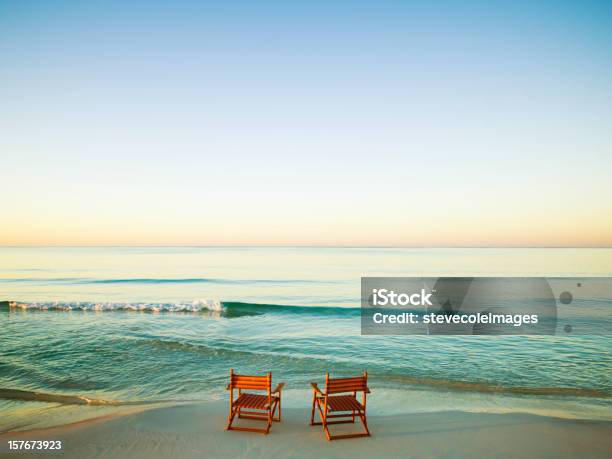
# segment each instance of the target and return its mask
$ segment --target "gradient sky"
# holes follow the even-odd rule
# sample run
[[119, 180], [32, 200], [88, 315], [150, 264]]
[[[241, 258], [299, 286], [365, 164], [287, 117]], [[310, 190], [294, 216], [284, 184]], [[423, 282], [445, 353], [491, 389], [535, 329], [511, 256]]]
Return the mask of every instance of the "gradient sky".
[[489, 246], [612, 246], [612, 7], [610, 2], [390, 2], [379, 1], [237, 2], [33, 2], [0, 0], [0, 213], [0, 244], [195, 244]]

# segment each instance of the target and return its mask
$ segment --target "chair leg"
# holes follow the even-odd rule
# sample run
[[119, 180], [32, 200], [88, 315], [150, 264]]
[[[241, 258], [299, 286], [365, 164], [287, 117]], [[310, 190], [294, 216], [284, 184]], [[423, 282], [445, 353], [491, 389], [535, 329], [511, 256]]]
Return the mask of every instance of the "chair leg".
[[228, 422], [226, 428], [226, 430], [231, 430], [233, 421], [236, 414], [236, 410], [235, 409], [231, 409], [229, 414], [228, 417]]
[[[272, 410], [272, 421], [276, 422], [280, 422], [281, 420], [281, 405], [280, 398], [273, 403], [271, 410]], [[275, 414], [277, 411], [277, 407], [278, 409], [278, 415], [277, 413], [275, 418]]]
[[361, 413], [360, 412], [359, 416], [365, 429], [365, 434], [366, 432], [367, 436], [371, 436], [371, 434], [368, 427], [365, 412]]
[[266, 436], [269, 432], [273, 421], [273, 414], [272, 407], [270, 407], [268, 411], [268, 417], [267, 426], [265, 430], [265, 431]]
[[314, 422], [315, 409], [316, 399], [316, 394], [313, 398], [312, 408], [311, 415], [310, 426], [315, 425]]
[[[247, 411], [242, 415], [242, 407], [233, 407], [229, 412], [227, 425], [225, 430], [232, 430], [252, 432], [256, 432], [265, 434], [269, 434], [274, 418], [274, 412], [277, 405], [276, 403], [267, 410], [267, 414], [262, 412], [260, 416], [255, 416], [255, 414]], [[233, 423], [237, 417], [240, 418], [246, 418], [259, 420], [267, 422], [265, 428], [260, 429], [251, 427], [233, 426]]]
[[320, 415], [321, 419], [321, 423], [325, 432], [328, 442], [332, 439], [331, 435], [329, 431], [327, 420], [327, 414], [321, 407], [320, 401], [317, 398], [316, 403], [316, 405]]
[[[368, 426], [365, 411], [355, 410], [355, 417], [360, 419], [364, 430], [362, 433], [354, 433], [348, 434], [332, 435], [329, 429], [329, 424], [338, 424], [356, 422], [350, 420], [332, 421], [328, 421], [326, 414], [325, 416], [319, 404], [317, 404], [318, 409], [322, 419], [322, 423], [314, 423], [317, 425], [323, 425], [327, 439], [330, 441], [340, 439], [354, 438], [371, 436]], [[343, 416], [352, 417], [352, 413], [349, 413]]]
[[323, 421], [323, 427], [328, 441], [331, 441], [332, 437], [330, 432], [329, 429], [326, 418]]

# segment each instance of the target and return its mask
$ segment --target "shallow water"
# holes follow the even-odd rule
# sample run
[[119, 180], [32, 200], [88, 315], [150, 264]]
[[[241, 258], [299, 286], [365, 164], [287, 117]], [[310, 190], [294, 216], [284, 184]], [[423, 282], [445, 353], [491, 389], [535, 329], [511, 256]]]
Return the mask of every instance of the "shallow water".
[[612, 276], [612, 249], [379, 249], [265, 248], [181, 248], [0, 248], [0, 300], [18, 301], [24, 307], [0, 307], [0, 431], [70, 421], [142, 403], [221, 398], [230, 366], [245, 374], [273, 370], [274, 379], [286, 381], [291, 403], [299, 403], [306, 395], [309, 380], [320, 380], [326, 371], [346, 375], [368, 370], [374, 388], [372, 409], [381, 413], [454, 409], [478, 411], [522, 411], [592, 419], [612, 419], [610, 400], [612, 392], [612, 339], [608, 336], [360, 336], [359, 288], [360, 276], [438, 276], [463, 275]]

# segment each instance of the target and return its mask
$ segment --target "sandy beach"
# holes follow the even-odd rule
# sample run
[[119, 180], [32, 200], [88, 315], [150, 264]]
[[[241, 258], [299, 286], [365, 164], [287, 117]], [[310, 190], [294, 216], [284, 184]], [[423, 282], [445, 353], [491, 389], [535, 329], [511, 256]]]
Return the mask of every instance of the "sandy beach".
[[[62, 457], [164, 458], [229, 457], [270, 458], [351, 457], [454, 458], [609, 458], [612, 454], [612, 422], [571, 420], [515, 413], [509, 414], [495, 414], [456, 412], [444, 412], [387, 416], [371, 416], [369, 422], [373, 437], [361, 439], [326, 441], [320, 426], [308, 426], [308, 409], [285, 409], [282, 423], [275, 423], [269, 436], [225, 430], [226, 403], [212, 402], [161, 408], [115, 417], [107, 417], [86, 422], [40, 430], [0, 434], [2, 445], [1, 453], [7, 453], [7, 440], [60, 439], [63, 445]], [[41, 455], [21, 452], [5, 455], [9, 457], [32, 457]], [[359, 426], [336, 426], [343, 430]]]

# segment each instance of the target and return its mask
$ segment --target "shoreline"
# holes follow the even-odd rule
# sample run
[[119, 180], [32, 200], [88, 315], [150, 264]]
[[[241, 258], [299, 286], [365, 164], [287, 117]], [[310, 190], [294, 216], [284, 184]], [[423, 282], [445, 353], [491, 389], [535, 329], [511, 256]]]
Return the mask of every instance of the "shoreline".
[[[135, 410], [112, 414], [64, 425], [25, 431], [14, 431], [0, 434], [0, 453], [7, 453], [7, 440], [62, 440], [62, 457], [147, 457], [243, 457], [247, 452], [249, 457], [339, 457], [349, 455], [356, 457], [386, 457], [443, 458], [501, 457], [506, 458], [531, 457], [572, 458], [576, 457], [605, 458], [612, 456], [612, 421], [575, 420], [518, 413], [475, 413], [459, 411], [368, 416], [368, 423], [374, 436], [360, 439], [327, 441], [320, 426], [309, 426], [309, 409], [291, 408], [283, 409], [283, 421], [273, 425], [269, 435], [256, 434], [224, 430], [227, 411], [227, 402], [203, 402]], [[34, 457], [41, 453], [21, 451], [10, 454], [21, 457]], [[335, 426], [339, 430], [360, 429], [360, 424]]]

